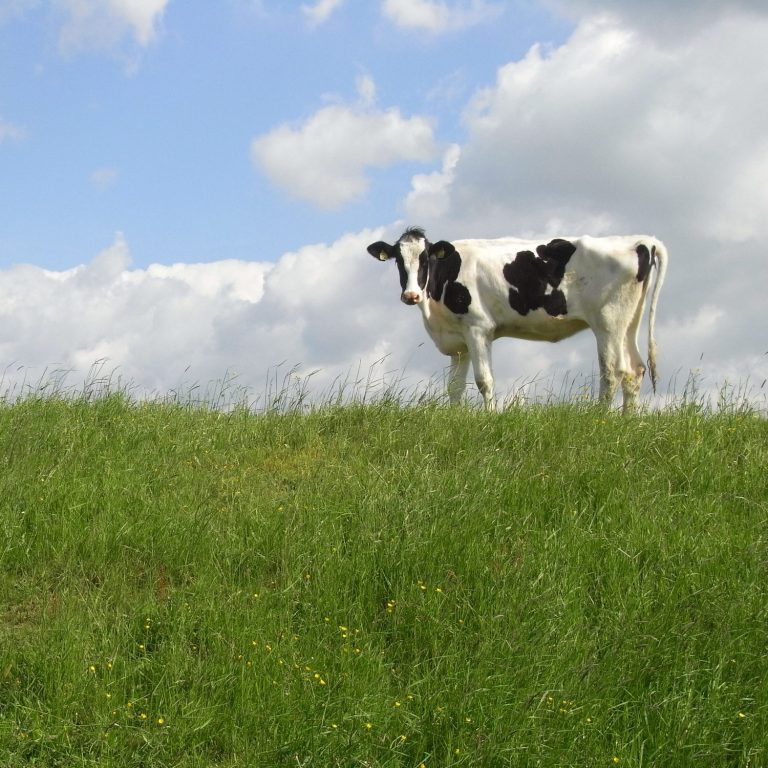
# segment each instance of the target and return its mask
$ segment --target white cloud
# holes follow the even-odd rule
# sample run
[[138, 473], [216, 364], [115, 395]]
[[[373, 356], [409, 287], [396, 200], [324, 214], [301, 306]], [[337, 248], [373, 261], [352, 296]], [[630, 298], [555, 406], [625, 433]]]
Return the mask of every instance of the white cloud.
[[55, 7], [65, 16], [59, 35], [59, 45], [62, 50], [69, 53], [92, 49], [99, 50], [112, 50], [118, 48], [127, 37], [140, 47], [145, 47], [154, 41], [165, 9], [170, 0], [53, 0]]
[[360, 75], [356, 81], [356, 86], [361, 106], [371, 106], [375, 103], [376, 97], [376, 86], [374, 81], [369, 75]]
[[471, 26], [489, 20], [501, 13], [501, 5], [487, 3], [485, 0], [465, 0], [461, 2], [446, 3], [440, 0], [384, 0], [382, 8], [384, 15], [397, 25], [405, 28], [425, 30], [434, 33], [441, 33]]
[[436, 149], [431, 122], [420, 116], [404, 117], [398, 108], [383, 110], [374, 108], [375, 86], [369, 76], [358, 80], [360, 103], [353, 105], [331, 105], [320, 110], [299, 125], [285, 124], [252, 141], [251, 154], [254, 165], [268, 176], [272, 182], [294, 196], [326, 209], [337, 208], [363, 196], [368, 188], [367, 169], [387, 167], [403, 161], [426, 161], [434, 156]]
[[446, 218], [454, 223], [469, 222], [500, 234], [546, 228], [550, 220], [568, 229], [603, 222], [605, 228], [652, 230], [661, 236], [702, 238], [716, 229], [720, 237], [731, 234], [736, 241], [764, 233], [765, 196], [755, 186], [765, 159], [765, 137], [768, 126], [768, 103], [757, 96], [768, 88], [768, 55], [759, 41], [768, 37], [768, 21], [736, 16], [716, 23], [681, 41], [677, 47], [658, 45], [641, 32], [603, 18], [584, 21], [565, 45], [551, 51], [535, 45], [524, 58], [501, 67], [495, 85], [478, 93], [464, 116], [470, 138], [463, 147], [450, 190], [451, 205]]
[[140, 286], [147, 281], [158, 280], [176, 281], [187, 286], [194, 295], [209, 299], [221, 299], [253, 303], [260, 301], [264, 294], [264, 285], [266, 276], [272, 268], [271, 263], [259, 262], [249, 262], [229, 259], [215, 262], [190, 264], [176, 263], [171, 265], [153, 264], [142, 270], [124, 270], [120, 279], [128, 285]]
[[145, 269], [131, 269], [129, 248], [121, 235], [89, 263], [66, 271], [49, 271], [24, 264], [0, 270], [0, 359], [11, 363], [2, 380], [6, 390], [23, 380], [35, 382], [49, 370], [74, 370], [72, 381], [82, 380], [95, 362], [108, 357], [105, 365], [136, 386], [137, 393], [166, 392], [198, 382], [204, 386], [229, 372], [258, 395], [270, 370], [283, 363], [285, 370], [297, 365], [303, 375], [319, 369], [311, 384], [319, 392], [359, 371], [367, 377], [370, 366], [389, 355], [378, 371], [409, 369], [411, 386], [441, 369], [440, 356], [412, 332], [421, 325], [418, 316], [401, 309], [396, 271], [370, 258], [365, 246], [383, 236], [383, 230], [368, 230], [344, 236], [331, 245], [311, 245], [283, 255], [276, 263], [227, 261], [199, 264], [153, 265]]
[[405, 201], [405, 208], [409, 221], [435, 221], [446, 214], [450, 205], [450, 188], [454, 178], [454, 171], [460, 157], [461, 151], [459, 144], [452, 144], [445, 153], [441, 171], [425, 174], [415, 175], [412, 179], [412, 188]]
[[720, 0], [679, 0], [672, 2], [665, 0], [645, 0], [641, 2], [634, 0], [544, 0], [545, 4], [574, 18], [578, 19], [592, 15], [609, 15], [615, 18], [643, 28], [655, 38], [671, 38], [681, 42], [680, 34], [683, 30], [688, 33], [702, 26], [735, 14], [752, 13], [758, 14], [767, 12], [768, 8], [763, 0], [729, 0], [725, 3]]
[[318, 0], [312, 5], [305, 4], [301, 6], [301, 10], [309, 22], [316, 25], [322, 24], [343, 4], [344, 0]]
[[[495, 84], [477, 93], [463, 116], [468, 135], [454, 164], [435, 173], [416, 176], [404, 208], [433, 238], [507, 235], [538, 236], [646, 232], [663, 238], [670, 249], [670, 268], [662, 296], [657, 330], [663, 376], [682, 375], [701, 364], [709, 378], [736, 371], [753, 378], [766, 368], [763, 301], [758, 286], [768, 282], [764, 245], [768, 232], [768, 198], [763, 181], [768, 173], [768, 103], [761, 96], [768, 88], [768, 52], [760, 41], [768, 39], [768, 18], [738, 11], [724, 17], [713, 14], [676, 41], [659, 40], [644, 27], [603, 16], [585, 18], [565, 44], [553, 49], [535, 44], [524, 58], [500, 67]], [[576, 367], [586, 375], [595, 370], [594, 343], [588, 333], [553, 347], [513, 341], [514, 357], [495, 355], [497, 373], [510, 382], [515, 371], [539, 364], [543, 371]]]
[[763, 240], [768, 238], [768, 167], [768, 140], [750, 145], [750, 162], [745, 162], [738, 172], [724, 181], [722, 192], [722, 205], [713, 211], [705, 230], [720, 241], [734, 243]]

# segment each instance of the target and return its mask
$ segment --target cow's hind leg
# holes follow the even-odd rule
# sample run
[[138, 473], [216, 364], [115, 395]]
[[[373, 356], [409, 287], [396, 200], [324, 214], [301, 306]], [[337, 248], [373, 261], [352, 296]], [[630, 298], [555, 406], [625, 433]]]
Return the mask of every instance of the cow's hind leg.
[[600, 386], [599, 399], [601, 404], [607, 407], [612, 405], [619, 384], [621, 384], [623, 397], [623, 412], [630, 412], [635, 410], [643, 374], [645, 369], [633, 334], [630, 340], [627, 331], [623, 330], [618, 333], [604, 333], [596, 334], [598, 342], [598, 355], [600, 371]]
[[597, 341], [600, 376], [599, 401], [601, 405], [608, 407], [612, 405], [618, 386], [622, 378], [621, 370], [623, 366], [623, 344], [616, 339], [615, 335], [607, 331], [595, 331]]
[[622, 373], [623, 407], [624, 413], [636, 410], [638, 397], [643, 377], [645, 373], [645, 365], [638, 347], [638, 334], [645, 303], [645, 285], [634, 314], [626, 331], [624, 342], [624, 362]]
[[645, 371], [645, 366], [637, 345], [637, 328], [629, 327], [625, 340], [624, 348], [624, 363], [622, 374], [623, 409], [625, 413], [634, 411], [637, 407], [637, 401], [642, 381]]

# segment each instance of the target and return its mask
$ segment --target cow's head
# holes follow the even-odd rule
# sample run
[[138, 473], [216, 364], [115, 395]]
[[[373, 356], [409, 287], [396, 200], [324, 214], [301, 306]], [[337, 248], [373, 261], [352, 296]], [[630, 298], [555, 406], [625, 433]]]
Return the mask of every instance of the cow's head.
[[370, 244], [367, 249], [370, 254], [381, 261], [386, 261], [394, 258], [398, 266], [401, 288], [401, 301], [409, 305], [415, 305], [425, 300], [429, 266], [429, 258], [428, 254], [429, 244], [423, 230], [418, 228], [408, 228], [393, 245], [380, 241]]

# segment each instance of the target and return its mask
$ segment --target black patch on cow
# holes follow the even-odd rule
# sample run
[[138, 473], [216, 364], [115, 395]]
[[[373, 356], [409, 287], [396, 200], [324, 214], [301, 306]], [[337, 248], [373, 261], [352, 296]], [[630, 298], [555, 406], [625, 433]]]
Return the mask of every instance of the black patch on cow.
[[417, 278], [419, 286], [423, 291], [426, 286], [428, 280], [429, 264], [429, 259], [426, 249], [420, 253], [419, 260], [419, 268]]
[[641, 243], [635, 248], [638, 259], [638, 269], [636, 277], [638, 282], [644, 282], [648, 277], [651, 268], [655, 262], [655, 245], [649, 250], [646, 245]]
[[547, 266], [549, 283], [554, 287], [558, 286], [564, 275], [565, 269], [568, 262], [576, 250], [576, 246], [569, 241], [562, 239], [554, 239], [547, 244], [537, 246], [537, 253]]
[[407, 283], [407, 271], [406, 271], [403, 258], [398, 247], [395, 258], [399, 274], [399, 278], [401, 287], [401, 291], [404, 291]]
[[453, 281], [447, 284], [443, 298], [443, 302], [448, 309], [455, 314], [467, 314], [471, 302], [471, 296], [469, 290], [461, 282]]
[[449, 243], [444, 240], [429, 246], [429, 278], [427, 288], [427, 296], [436, 301], [442, 301], [447, 308], [455, 314], [467, 314], [471, 302], [471, 295], [467, 287], [458, 281], [462, 261], [459, 252]]
[[504, 278], [513, 286], [509, 293], [509, 302], [514, 310], [525, 316], [529, 311], [540, 307], [548, 284], [546, 278], [546, 271], [543, 260], [537, 258], [532, 251], [522, 251], [517, 254], [516, 259], [503, 267]]
[[520, 251], [514, 260], [503, 267], [504, 277], [512, 287], [509, 292], [509, 301], [511, 308], [523, 316], [536, 309], [542, 308], [550, 315], [555, 316], [567, 314], [567, 306], [564, 294], [558, 287], [563, 278], [567, 264], [576, 249], [574, 243], [561, 239], [556, 239], [545, 245], [538, 245], [535, 254], [531, 251]]
[[429, 275], [428, 296], [438, 301], [442, 298], [444, 289], [447, 283], [457, 280], [460, 271], [461, 263], [461, 258], [458, 252], [454, 250], [453, 252], [440, 258], [434, 256], [430, 256]]

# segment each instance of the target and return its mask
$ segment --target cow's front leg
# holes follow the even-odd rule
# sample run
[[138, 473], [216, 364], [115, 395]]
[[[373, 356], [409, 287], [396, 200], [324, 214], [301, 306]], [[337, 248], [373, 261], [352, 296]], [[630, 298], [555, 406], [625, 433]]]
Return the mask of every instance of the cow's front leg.
[[491, 411], [495, 410], [494, 385], [492, 370], [491, 345], [491, 338], [480, 332], [476, 332], [470, 336], [468, 346], [473, 367], [476, 384], [483, 398], [486, 409]]
[[451, 355], [451, 361], [448, 378], [447, 389], [449, 400], [452, 405], [458, 405], [462, 400], [466, 385], [466, 379], [470, 361], [470, 355], [466, 352]]

